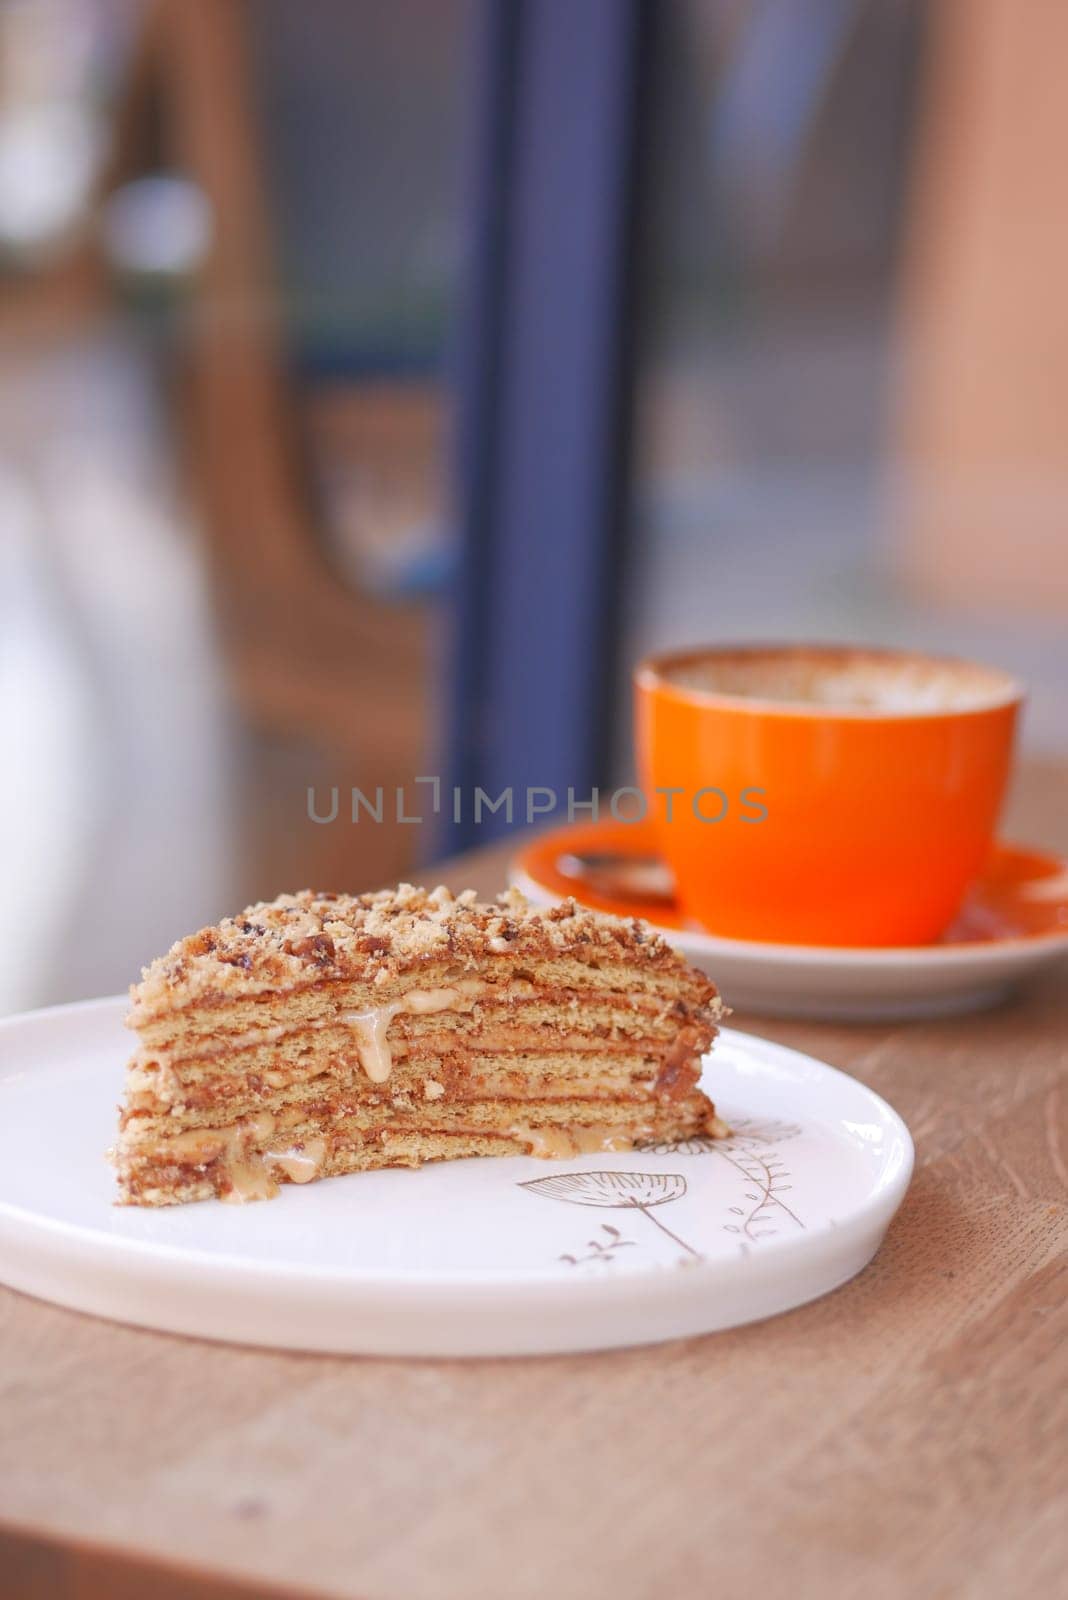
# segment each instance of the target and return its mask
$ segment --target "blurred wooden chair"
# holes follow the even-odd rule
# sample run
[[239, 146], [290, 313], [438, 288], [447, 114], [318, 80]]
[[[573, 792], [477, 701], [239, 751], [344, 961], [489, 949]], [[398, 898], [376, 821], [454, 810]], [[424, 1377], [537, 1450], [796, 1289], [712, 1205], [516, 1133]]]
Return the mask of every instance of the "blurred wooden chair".
[[[211, 207], [212, 241], [182, 317], [177, 389], [189, 462], [202, 512], [220, 644], [239, 707], [262, 738], [246, 781], [246, 816], [262, 835], [248, 867], [250, 891], [266, 892], [313, 879], [323, 886], [360, 888], [402, 876], [412, 864], [417, 829], [389, 823], [348, 825], [346, 798], [349, 785], [391, 792], [422, 769], [428, 738], [429, 617], [427, 604], [361, 594], [330, 562], [309, 461], [310, 436], [325, 417], [327, 441], [338, 439], [345, 389], [311, 400], [296, 385], [282, 319], [269, 179], [249, 53], [256, 0], [157, 0], [147, 15], [119, 116], [114, 156], [103, 187], [111, 189], [143, 169], [146, 153], [158, 151], [199, 186]], [[380, 381], [370, 395], [355, 389], [349, 444], [354, 451], [383, 448], [382, 428], [391, 429], [394, 469], [409, 439], [422, 482], [437, 469], [443, 407], [436, 386]], [[340, 820], [319, 828], [305, 817], [305, 787], [312, 783], [342, 786]]]

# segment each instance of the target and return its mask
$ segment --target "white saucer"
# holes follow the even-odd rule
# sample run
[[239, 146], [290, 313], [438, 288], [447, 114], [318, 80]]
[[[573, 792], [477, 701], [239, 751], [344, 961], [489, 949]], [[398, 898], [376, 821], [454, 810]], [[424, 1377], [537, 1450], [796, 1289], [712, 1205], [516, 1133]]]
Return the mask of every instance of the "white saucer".
[[692, 1336], [783, 1312], [838, 1287], [869, 1263], [909, 1185], [913, 1146], [902, 1120], [872, 1091], [820, 1061], [733, 1030], [723, 1031], [707, 1070], [706, 1086], [735, 1131], [730, 1140], [552, 1161], [524, 1157], [460, 1161], [285, 1187], [274, 1201], [241, 1206], [210, 1202], [154, 1211], [115, 1207], [113, 1178], [102, 1154], [113, 1136], [129, 1036], [120, 1025], [126, 1001], [116, 998], [15, 1017], [0, 1024], [0, 1282], [77, 1310], [171, 1332], [279, 1348], [413, 1356], [481, 1356], [600, 1349]]
[[915, 948], [864, 948], [801, 946], [723, 938], [694, 928], [675, 901], [670, 873], [655, 855], [656, 841], [647, 828], [605, 820], [557, 827], [528, 838], [511, 866], [509, 878], [534, 904], [550, 905], [569, 895], [593, 909], [648, 921], [693, 964], [709, 973], [732, 1008], [764, 1015], [847, 1021], [901, 1020], [949, 1015], [993, 1005], [1003, 1000], [1020, 981], [1068, 955], [1068, 859], [1050, 851], [998, 841], [943, 941]]
[[[663, 935], [692, 964], [712, 976], [722, 996], [733, 1009], [767, 1016], [851, 1022], [902, 1021], [962, 1014], [1002, 1003], [1017, 983], [1068, 952], [1068, 937], [1046, 943], [1015, 941], [937, 946], [918, 949], [859, 949], [782, 945], [723, 939], [694, 929], [663, 927]], [[535, 904], [550, 905], [558, 899], [520, 869], [512, 868], [509, 880]], [[645, 919], [657, 927], [654, 911]]]

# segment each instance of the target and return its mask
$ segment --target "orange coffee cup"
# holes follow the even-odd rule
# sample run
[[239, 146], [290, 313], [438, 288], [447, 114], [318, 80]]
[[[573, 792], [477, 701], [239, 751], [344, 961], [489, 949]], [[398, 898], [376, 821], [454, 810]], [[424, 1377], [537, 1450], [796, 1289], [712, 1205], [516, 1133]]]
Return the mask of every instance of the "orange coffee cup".
[[637, 750], [641, 781], [661, 852], [674, 872], [682, 911], [719, 936], [760, 941], [837, 946], [919, 945], [935, 940], [949, 925], [990, 849], [1008, 775], [1022, 686], [1006, 673], [971, 663], [901, 651], [832, 646], [756, 645], [700, 649], [648, 658], [635, 673]]

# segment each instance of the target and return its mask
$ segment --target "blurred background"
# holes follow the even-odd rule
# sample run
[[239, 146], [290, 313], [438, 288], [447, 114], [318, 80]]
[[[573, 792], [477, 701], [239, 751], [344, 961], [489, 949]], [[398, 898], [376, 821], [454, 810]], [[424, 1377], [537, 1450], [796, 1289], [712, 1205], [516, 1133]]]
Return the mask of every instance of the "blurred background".
[[[1068, 733], [1068, 221], [1059, 186], [1068, 111], [1058, 80], [1068, 46], [1068, 9], [989, 0], [397, 0], [1, 0], [0, 37], [0, 798], [0, 1012], [118, 990], [175, 937], [255, 899], [299, 886], [370, 889], [494, 834], [446, 818], [350, 825], [346, 796], [440, 774], [444, 785], [603, 785], [629, 775], [629, 667], [651, 648], [742, 638], [824, 638], [904, 644], [979, 657], [1018, 672], [1032, 687], [1021, 747], [1027, 772], [1062, 795]], [[310, 820], [308, 790], [326, 810], [332, 785], [342, 794], [337, 823]]]

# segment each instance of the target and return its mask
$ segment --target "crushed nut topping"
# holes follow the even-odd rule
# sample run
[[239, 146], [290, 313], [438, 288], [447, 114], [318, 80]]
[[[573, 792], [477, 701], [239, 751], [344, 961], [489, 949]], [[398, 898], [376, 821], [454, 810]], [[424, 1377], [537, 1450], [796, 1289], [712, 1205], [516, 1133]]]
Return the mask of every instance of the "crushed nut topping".
[[131, 1025], [137, 1026], [159, 1012], [216, 997], [233, 999], [321, 982], [327, 967], [332, 979], [381, 983], [447, 955], [458, 964], [482, 962], [488, 952], [535, 964], [560, 952], [575, 954], [577, 947], [585, 947], [584, 959], [624, 960], [662, 969], [682, 967], [686, 963], [653, 929], [632, 919], [626, 921], [581, 908], [571, 899], [547, 909], [532, 907], [516, 889], [509, 890], [494, 903], [480, 903], [472, 889], [455, 896], [442, 885], [430, 892], [405, 884], [395, 890], [357, 896], [302, 891], [259, 904], [185, 938], [143, 971], [142, 981], [131, 990]]

